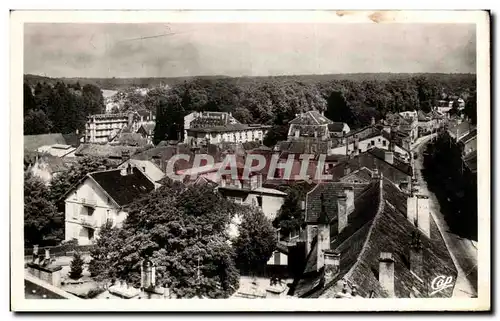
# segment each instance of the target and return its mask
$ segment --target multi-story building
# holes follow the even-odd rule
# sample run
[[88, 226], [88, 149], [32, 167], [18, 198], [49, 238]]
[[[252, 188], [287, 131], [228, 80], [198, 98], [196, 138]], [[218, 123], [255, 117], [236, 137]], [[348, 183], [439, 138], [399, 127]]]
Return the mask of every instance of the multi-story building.
[[272, 126], [262, 125], [228, 124], [230, 125], [212, 127], [196, 128], [191, 128], [187, 130], [187, 143], [193, 146], [197, 146], [209, 144], [218, 145], [222, 143], [235, 143], [258, 142], [262, 142], [269, 129]]
[[131, 165], [121, 169], [104, 170], [87, 174], [83, 179], [66, 193], [65, 198], [65, 240], [77, 239], [79, 245], [84, 245], [91, 244], [99, 233], [99, 229], [109, 221], [115, 226], [120, 226], [127, 216], [126, 206], [131, 203], [137, 198], [142, 196], [154, 190], [156, 185], [140, 170]]
[[138, 128], [136, 129], [139, 118], [137, 113], [133, 112], [128, 113], [110, 114], [97, 114], [88, 116], [85, 131], [85, 142], [90, 143], [106, 143], [114, 139], [120, 132], [126, 128], [130, 128], [131, 132], [135, 132]]
[[231, 113], [221, 112], [205, 111], [203, 112], [193, 112], [189, 114], [184, 117], [184, 142], [187, 143], [189, 139], [188, 134], [188, 130], [195, 128], [223, 127], [227, 125], [236, 124], [240, 124], [232, 115]]

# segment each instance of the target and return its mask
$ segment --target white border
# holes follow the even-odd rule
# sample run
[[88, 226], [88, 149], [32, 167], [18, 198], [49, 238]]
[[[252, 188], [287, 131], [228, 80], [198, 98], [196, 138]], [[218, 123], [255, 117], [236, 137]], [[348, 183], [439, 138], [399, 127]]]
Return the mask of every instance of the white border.
[[335, 301], [323, 299], [243, 300], [199, 300], [195, 304], [189, 300], [162, 301], [148, 300], [129, 300], [126, 305], [111, 305], [109, 300], [83, 300], [79, 301], [63, 300], [25, 300], [23, 281], [23, 226], [22, 183], [23, 172], [22, 165], [22, 129], [23, 27], [23, 22], [112, 22], [116, 23], [163, 22], [204, 22], [208, 23], [223, 22], [262, 22], [373, 23], [373, 11], [365, 12], [305, 11], [183, 11], [168, 11], [18, 11], [11, 13], [11, 72], [10, 76], [11, 86], [11, 212], [11, 289], [12, 309], [16, 311], [118, 311], [200, 311], [389, 311], [396, 310], [403, 311], [418, 310], [422, 311], [483, 310], [490, 308], [490, 193], [489, 189], [490, 177], [490, 108], [489, 17], [486, 12], [471, 11], [393, 11], [377, 14], [379, 23], [475, 23], [477, 27], [477, 56], [478, 118], [478, 164], [480, 176], [478, 177], [479, 199], [479, 237], [478, 248], [479, 272], [479, 284], [478, 299], [390, 299], [350, 300]]

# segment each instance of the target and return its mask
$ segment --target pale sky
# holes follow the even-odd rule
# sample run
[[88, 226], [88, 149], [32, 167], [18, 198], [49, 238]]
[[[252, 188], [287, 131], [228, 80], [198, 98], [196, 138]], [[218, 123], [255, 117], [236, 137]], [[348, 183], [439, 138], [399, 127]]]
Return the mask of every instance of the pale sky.
[[370, 23], [330, 24], [259, 24], [255, 23], [227, 24], [75, 24], [25, 24], [24, 49], [24, 72], [52, 77], [170, 77], [208, 75], [249, 76], [346, 73], [369, 73], [382, 72], [405, 73], [435, 72], [444, 73], [476, 73], [476, 33], [474, 24], [374, 24]]

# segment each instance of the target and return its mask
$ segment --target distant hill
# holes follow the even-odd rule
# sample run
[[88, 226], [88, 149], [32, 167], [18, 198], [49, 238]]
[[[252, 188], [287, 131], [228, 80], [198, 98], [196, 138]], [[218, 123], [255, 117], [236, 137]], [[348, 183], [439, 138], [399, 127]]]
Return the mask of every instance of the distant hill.
[[38, 82], [45, 82], [51, 84], [61, 81], [65, 83], [73, 84], [79, 82], [82, 86], [86, 84], [92, 84], [96, 85], [102, 89], [113, 90], [118, 90], [133, 87], [155, 87], [161, 85], [173, 85], [196, 78], [201, 79], [211, 79], [232, 78], [239, 82], [244, 82], [249, 80], [282, 79], [294, 79], [304, 82], [320, 82], [336, 80], [344, 80], [357, 82], [360, 81], [370, 81], [374, 80], [383, 81], [391, 80], [406, 79], [417, 76], [432, 76], [435, 78], [448, 78], [453, 77], [454, 79], [475, 77], [475, 74], [449, 74], [427, 73], [416, 73], [412, 74], [408, 73], [355, 73], [351, 74], [335, 74], [313, 75], [295, 75], [273, 76], [253, 76], [231, 77], [222, 75], [206, 76], [181, 77], [141, 78], [53, 78], [37, 75], [28, 74], [24, 75], [24, 80], [33, 86]]

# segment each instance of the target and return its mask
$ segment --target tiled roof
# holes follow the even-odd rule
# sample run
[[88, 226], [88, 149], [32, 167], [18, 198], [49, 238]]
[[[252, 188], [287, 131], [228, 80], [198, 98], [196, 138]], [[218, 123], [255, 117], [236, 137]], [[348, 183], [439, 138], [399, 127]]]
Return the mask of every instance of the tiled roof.
[[80, 140], [82, 136], [74, 133], [70, 134], [63, 134], [64, 140], [67, 142], [65, 143], [74, 147], [78, 147], [81, 143]]
[[359, 141], [371, 138], [376, 136], [381, 135], [381, 128], [375, 125], [372, 125], [359, 129], [355, 131], [350, 131], [346, 136], [351, 144], [353, 138], [357, 138]]
[[309, 112], [301, 113], [288, 124], [312, 125], [319, 125], [332, 124], [333, 122], [321, 114], [320, 112], [316, 111], [307, 111]]
[[464, 161], [466, 165], [472, 173], [476, 173], [477, 171], [477, 150], [475, 151], [473, 151], [464, 157]]
[[460, 142], [465, 143], [477, 137], [477, 129], [472, 129], [469, 133], [460, 139]]
[[328, 129], [331, 133], [332, 132], [342, 133], [344, 128], [345, 123], [341, 122], [334, 122], [328, 125]]
[[[393, 163], [389, 165], [391, 165], [395, 168], [404, 173], [410, 175], [412, 174], [412, 170], [411, 165], [398, 158], [395, 154], [393, 158]], [[367, 152], [376, 157], [382, 160], [386, 159], [385, 158], [385, 154], [386, 150], [375, 147], [368, 150]]]
[[316, 154], [327, 154], [329, 147], [329, 141], [316, 141], [312, 142], [303, 140], [299, 140], [297, 141], [283, 141], [279, 143], [279, 150], [283, 152], [293, 153], [300, 154], [310, 153], [311, 148], [312, 144], [316, 144]]
[[[342, 286], [339, 281], [343, 279], [347, 281], [348, 285], [357, 284], [358, 294], [362, 297], [387, 297], [388, 295], [382, 288], [378, 280], [380, 252], [388, 252], [392, 253], [395, 264], [394, 280], [396, 297], [431, 297], [431, 292], [430, 284], [434, 278], [441, 275], [452, 276], [455, 283], [457, 272], [455, 266], [437, 226], [431, 215], [430, 226], [430, 238], [422, 234], [418, 230], [406, 217], [406, 195], [385, 178], [382, 183], [377, 182], [360, 197], [364, 203], [358, 206], [359, 200], [357, 200], [355, 211], [349, 216], [349, 222], [340, 235], [335, 235], [336, 226], [331, 227], [331, 236], [332, 240], [330, 249], [340, 253], [340, 269], [333, 281], [325, 285], [322, 281], [323, 270], [316, 271], [315, 263], [317, 259], [315, 243], [308, 257], [305, 271], [311, 271], [296, 279], [291, 292], [296, 296], [328, 298], [334, 298]], [[410, 270], [408, 252], [413, 232], [419, 234], [423, 249], [423, 258], [424, 262], [421, 278], [416, 277]], [[434, 293], [432, 297], [450, 297], [453, 291], [453, 286], [440, 292]]]
[[363, 167], [357, 170], [356, 170], [345, 176], [340, 179], [341, 182], [349, 183], [367, 183], [371, 181], [372, 179], [372, 171], [365, 167]]
[[454, 137], [457, 135], [457, 131], [458, 133], [458, 137], [460, 137], [467, 134], [470, 131], [474, 129], [474, 126], [472, 125], [467, 121], [464, 121], [462, 122], [456, 126], [449, 129], [450, 134]]
[[89, 144], [82, 144], [76, 149], [75, 154], [77, 156], [93, 156], [120, 159], [122, 158], [122, 152], [129, 152], [130, 156], [136, 153], [139, 147], [131, 146], [111, 145]]
[[226, 124], [228, 125], [223, 125], [209, 126], [190, 128], [186, 131], [193, 132], [207, 133], [232, 132], [250, 130], [263, 129], [267, 129], [271, 127], [267, 125], [257, 125], [235, 124]]
[[59, 133], [54, 134], [29, 135], [24, 135], [24, 149], [31, 151], [36, 151], [39, 147], [48, 145], [61, 144], [67, 145], [63, 135]]
[[327, 183], [320, 183], [313, 189], [307, 193], [306, 200], [306, 206], [305, 223], [317, 223], [322, 207], [321, 195], [325, 195], [323, 203], [324, 206], [330, 221], [337, 217], [337, 196], [344, 193], [344, 187], [350, 186], [354, 188], [355, 197], [363, 191], [369, 184], [357, 184], [338, 182], [331, 182]]
[[131, 203], [135, 200], [154, 190], [154, 184], [138, 169], [132, 166], [132, 174], [124, 175], [121, 174], [121, 169], [110, 170], [106, 171], [96, 172], [88, 174], [118, 205], [123, 206]]

